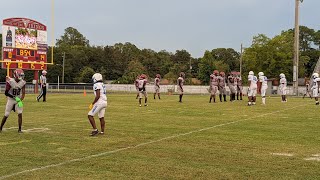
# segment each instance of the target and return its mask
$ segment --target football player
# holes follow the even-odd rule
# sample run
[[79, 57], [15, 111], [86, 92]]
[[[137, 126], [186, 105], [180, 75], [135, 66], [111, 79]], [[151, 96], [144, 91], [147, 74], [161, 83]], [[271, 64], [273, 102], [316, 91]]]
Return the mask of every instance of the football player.
[[313, 85], [311, 89], [313, 93], [313, 97], [315, 98], [316, 104], [317, 105], [319, 105], [318, 97], [319, 95], [319, 85], [320, 81], [319, 74], [317, 73], [313, 73], [312, 77], [313, 83]]
[[139, 92], [139, 105], [141, 108], [142, 104], [141, 106], [141, 101], [144, 95], [145, 101], [145, 102], [144, 106], [148, 106], [147, 103], [147, 96], [148, 98], [146, 90], [147, 78], [146, 80], [147, 76], [145, 74], [141, 74], [139, 80], [138, 84]]
[[224, 72], [220, 72], [220, 76], [218, 77], [219, 79], [219, 84], [218, 88], [219, 92], [219, 98], [221, 103], [222, 101], [222, 96], [223, 94], [224, 102], [226, 102], [226, 93], [225, 84], [226, 86], [225, 82], [226, 84], [225, 74]]
[[232, 103], [235, 99], [236, 90], [234, 85], [235, 81], [234, 76], [233, 78], [233, 73], [231, 73], [233, 72], [229, 73], [227, 80], [229, 89], [230, 91], [230, 100]]
[[179, 95], [179, 102], [182, 103], [182, 98], [184, 93], [183, 86], [184, 82], [185, 74], [184, 72], [180, 72], [179, 77], [177, 80], [177, 87], [179, 88], [177, 88]]
[[237, 83], [237, 100], [239, 100], [239, 94], [240, 96], [240, 100], [242, 100], [242, 92], [243, 88], [242, 83], [242, 79], [240, 73], [241, 72], [237, 72], [237, 79], [236, 77]]
[[139, 96], [139, 86], [138, 88], [139, 80], [140, 76], [138, 75], [136, 78], [136, 79], [134, 83], [137, 93], [136, 98], [137, 100]]
[[309, 85], [310, 81], [308, 79], [306, 82], [306, 88], [304, 96], [303, 94], [303, 100], [307, 94], [312, 100], [312, 94], [310, 88], [310, 83]]
[[7, 78], [5, 92], [6, 97], [7, 95], [7, 102], [5, 110], [5, 114], [2, 120], [0, 127], [0, 131], [2, 131], [4, 125], [12, 110], [18, 113], [18, 133], [22, 133], [22, 120], [23, 104], [22, 102], [25, 96], [25, 87], [26, 81], [24, 81], [24, 73], [22, 69], [16, 69], [13, 74], [14, 78]]
[[156, 95], [158, 95], [159, 100], [160, 98], [160, 78], [161, 78], [160, 74], [157, 74], [154, 80], [154, 89], [155, 91], [154, 95], [154, 99], [156, 99]]
[[287, 102], [286, 95], [286, 91], [287, 81], [285, 76], [286, 75], [282, 73], [278, 76], [280, 76], [280, 84], [278, 88], [279, 89], [282, 100], [281, 102]]
[[47, 79], [46, 77], [47, 71], [43, 70], [42, 73], [42, 75], [40, 77], [40, 82], [41, 92], [37, 98], [38, 103], [39, 101], [43, 96], [43, 102], [46, 102], [46, 94], [47, 88], [46, 83], [47, 85]]
[[265, 105], [266, 99], [265, 100], [266, 92], [266, 91], [268, 87], [267, 81], [267, 77], [263, 75], [265, 74], [263, 72], [259, 72], [258, 74], [259, 78], [259, 83], [261, 84], [260, 88], [262, 89], [260, 89], [262, 100], [262, 104]]
[[95, 135], [99, 134], [99, 132], [96, 126], [95, 119], [94, 121], [94, 117], [98, 112], [98, 116], [100, 121], [101, 130], [100, 134], [104, 134], [105, 126], [105, 122], [104, 118], [105, 112], [107, 106], [107, 102], [106, 89], [105, 85], [103, 83], [103, 78], [101, 74], [100, 73], [96, 73], [92, 76], [93, 86], [93, 87], [95, 98], [91, 104], [89, 106], [88, 118], [91, 125], [92, 125], [93, 131], [91, 132], [91, 136], [95, 136]]
[[256, 100], [257, 86], [257, 78], [258, 77], [254, 76], [254, 72], [252, 71], [250, 71], [248, 77], [248, 85], [249, 83], [248, 92], [248, 106], [255, 105]]
[[212, 101], [212, 97], [213, 99], [215, 104], [216, 100], [216, 93], [218, 89], [219, 81], [219, 77], [218, 79], [219, 73], [219, 71], [218, 70], [214, 70], [213, 72], [214, 73], [210, 75], [210, 85], [209, 90], [210, 88], [210, 94], [211, 92], [209, 103], [213, 102]]

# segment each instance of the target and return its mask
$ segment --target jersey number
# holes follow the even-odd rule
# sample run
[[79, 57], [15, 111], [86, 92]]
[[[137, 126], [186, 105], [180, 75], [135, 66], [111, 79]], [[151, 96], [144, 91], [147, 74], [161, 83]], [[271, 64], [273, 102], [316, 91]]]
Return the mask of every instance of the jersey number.
[[13, 89], [12, 94], [13, 92], [13, 96], [16, 96], [20, 95], [20, 89]]

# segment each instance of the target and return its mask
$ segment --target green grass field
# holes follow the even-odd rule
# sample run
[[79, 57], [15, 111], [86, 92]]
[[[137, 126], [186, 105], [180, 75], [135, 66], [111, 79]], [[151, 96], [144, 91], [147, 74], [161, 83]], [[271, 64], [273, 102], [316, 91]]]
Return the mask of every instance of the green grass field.
[[[4, 130], [0, 135], [0, 179], [320, 179], [320, 129], [319, 106], [315, 106], [314, 100], [298, 98], [289, 98], [287, 103], [280, 103], [280, 97], [267, 98], [267, 105], [262, 107], [258, 96], [258, 105], [250, 107], [246, 106], [246, 100], [242, 101], [211, 104], [207, 103], [210, 97], [198, 95], [185, 95], [183, 104], [178, 103], [178, 96], [162, 96], [161, 100], [149, 99], [149, 107], [139, 107], [134, 94], [109, 94], [106, 116], [106, 134], [95, 137], [90, 137], [91, 127], [87, 119], [88, 106], [93, 98], [91, 94], [84, 98], [81, 94], [49, 94], [47, 103], [35, 102], [36, 95], [28, 94], [25, 101], [23, 134], [17, 134], [17, 116], [13, 112], [8, 120]], [[0, 109], [4, 113], [5, 99], [3, 95], [0, 100]]]

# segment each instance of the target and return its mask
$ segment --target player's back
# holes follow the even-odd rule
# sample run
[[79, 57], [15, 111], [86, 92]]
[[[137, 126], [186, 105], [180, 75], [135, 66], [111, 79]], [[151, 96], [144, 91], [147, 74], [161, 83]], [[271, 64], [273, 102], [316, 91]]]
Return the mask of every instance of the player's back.
[[177, 85], [180, 86], [181, 85], [182, 87], [184, 83], [184, 79], [181, 77], [180, 76], [177, 80]]
[[98, 101], [99, 102], [103, 101], [101, 102], [107, 101], [106, 91], [106, 87], [105, 86], [102, 82], [98, 82], [94, 84], [93, 88], [95, 96], [96, 96], [97, 90], [100, 90], [100, 97]]

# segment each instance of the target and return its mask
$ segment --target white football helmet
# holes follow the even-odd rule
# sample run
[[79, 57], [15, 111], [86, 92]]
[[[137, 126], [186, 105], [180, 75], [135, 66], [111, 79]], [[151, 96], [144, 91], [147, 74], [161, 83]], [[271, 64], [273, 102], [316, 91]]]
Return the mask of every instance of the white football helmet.
[[46, 69], [45, 71], [44, 69], [42, 72], [43, 75], [46, 75], [47, 73]]
[[99, 73], [95, 73], [92, 77], [92, 78], [93, 83], [96, 83], [100, 81], [101, 83], [103, 79], [103, 78], [101, 74]]
[[314, 79], [317, 78], [319, 78], [319, 74], [317, 73], [313, 73], [313, 75], [312, 75]]
[[282, 72], [279, 76], [281, 77], [279, 78], [285, 78], [285, 74], [283, 73]]
[[254, 73], [255, 72], [251, 71], [250, 70], [249, 75], [254, 75]]
[[259, 72], [258, 75], [260, 76], [264, 76], [264, 73], [263, 72]]

